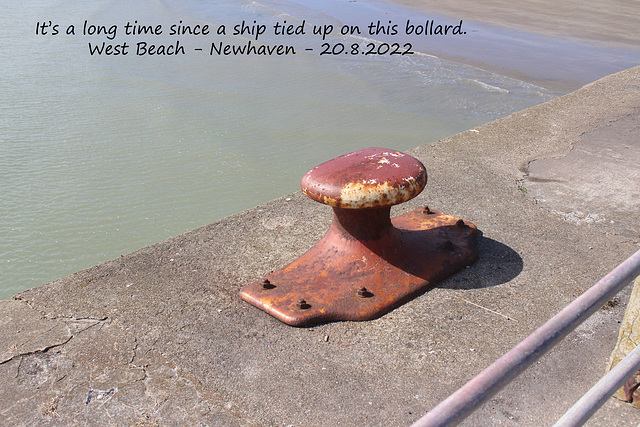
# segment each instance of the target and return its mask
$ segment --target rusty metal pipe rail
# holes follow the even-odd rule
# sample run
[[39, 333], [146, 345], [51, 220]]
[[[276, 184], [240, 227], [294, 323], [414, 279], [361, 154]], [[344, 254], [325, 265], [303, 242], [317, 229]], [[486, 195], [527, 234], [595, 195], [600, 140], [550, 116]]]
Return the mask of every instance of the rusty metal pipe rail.
[[640, 249], [552, 318], [491, 365], [413, 424], [413, 427], [456, 425], [538, 359], [635, 278], [640, 274]]

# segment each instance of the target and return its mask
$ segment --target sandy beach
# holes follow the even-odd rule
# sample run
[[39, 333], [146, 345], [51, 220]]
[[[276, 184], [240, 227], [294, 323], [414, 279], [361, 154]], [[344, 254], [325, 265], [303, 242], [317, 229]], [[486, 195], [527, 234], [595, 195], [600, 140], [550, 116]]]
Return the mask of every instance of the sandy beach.
[[637, 3], [620, 0], [597, 1], [591, 0], [585, 1], [573, 0], [560, 2], [552, 0], [531, 0], [514, 3], [506, 0], [492, 0], [488, 2], [482, 2], [475, 0], [460, 0], [453, 2], [444, 2], [433, 0], [393, 0], [394, 3], [415, 9], [425, 13], [440, 13], [460, 19], [480, 21], [520, 31], [527, 31], [581, 41], [603, 43], [625, 48], [640, 49], [640, 33], [636, 30], [640, 20], [640, 11]]

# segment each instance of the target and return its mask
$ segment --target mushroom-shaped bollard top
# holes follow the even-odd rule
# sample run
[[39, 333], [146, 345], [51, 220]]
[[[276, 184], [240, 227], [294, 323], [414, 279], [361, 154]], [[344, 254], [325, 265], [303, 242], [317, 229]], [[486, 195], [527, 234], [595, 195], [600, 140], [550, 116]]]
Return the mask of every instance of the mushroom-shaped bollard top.
[[427, 173], [423, 164], [412, 156], [395, 150], [374, 147], [360, 150], [332, 159], [313, 168], [302, 178], [301, 189], [309, 198], [335, 208], [348, 209], [361, 209], [389, 207], [412, 199], [422, 191], [427, 181]]

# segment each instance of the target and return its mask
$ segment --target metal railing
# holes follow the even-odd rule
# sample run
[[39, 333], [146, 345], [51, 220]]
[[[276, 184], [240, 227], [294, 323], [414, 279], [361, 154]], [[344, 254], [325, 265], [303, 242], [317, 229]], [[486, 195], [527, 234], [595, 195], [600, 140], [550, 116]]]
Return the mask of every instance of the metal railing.
[[[450, 426], [460, 422], [537, 360], [622, 289], [640, 275], [640, 249], [552, 318], [487, 368], [417, 421], [412, 427]], [[589, 416], [607, 399], [605, 397]], [[631, 369], [628, 378], [635, 372]]]

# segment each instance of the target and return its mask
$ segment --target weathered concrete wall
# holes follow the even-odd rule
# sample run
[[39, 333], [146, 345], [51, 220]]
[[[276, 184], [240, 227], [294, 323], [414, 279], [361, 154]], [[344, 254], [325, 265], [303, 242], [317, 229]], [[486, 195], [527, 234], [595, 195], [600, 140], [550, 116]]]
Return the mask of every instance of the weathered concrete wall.
[[[607, 371], [611, 370], [639, 345], [640, 341], [640, 330], [638, 324], [640, 320], [640, 277], [638, 277], [634, 283], [632, 292], [621, 324], [617, 342], [615, 347], [610, 357]], [[632, 389], [627, 389], [630, 395], [630, 399], [627, 398], [623, 387], [615, 393], [615, 397], [625, 401], [630, 400], [636, 407], [640, 408], [640, 400], [637, 398], [640, 393]], [[634, 374], [634, 383], [637, 383], [640, 378], [640, 372]]]
[[[398, 213], [424, 204], [475, 223], [484, 235], [478, 240], [479, 261], [415, 300], [374, 321], [332, 323], [309, 328], [291, 328], [241, 301], [236, 293], [244, 285], [293, 260], [320, 238], [332, 217], [329, 209], [296, 193], [21, 294], [12, 301], [0, 301], [0, 418], [8, 425], [405, 425], [411, 423], [540, 325], [638, 248], [638, 225], [619, 226], [615, 212], [596, 212], [587, 204], [582, 211], [600, 216], [607, 221], [570, 221], [542, 198], [553, 188], [528, 191], [525, 171], [534, 159], [565, 156], [577, 147], [584, 135], [632, 125], [620, 118], [640, 116], [640, 67], [608, 77], [565, 96], [449, 138], [420, 146], [411, 152], [426, 165], [430, 178], [424, 193], [394, 211]], [[553, 422], [601, 376], [615, 342], [623, 306], [598, 312], [558, 347], [471, 417], [466, 425], [539, 425]], [[593, 425], [637, 425], [640, 418], [634, 409], [611, 400], [594, 416]], [[609, 188], [601, 187], [599, 197], [609, 198]], [[596, 160], [588, 167], [599, 168]], [[583, 191], [575, 181], [575, 191]]]

